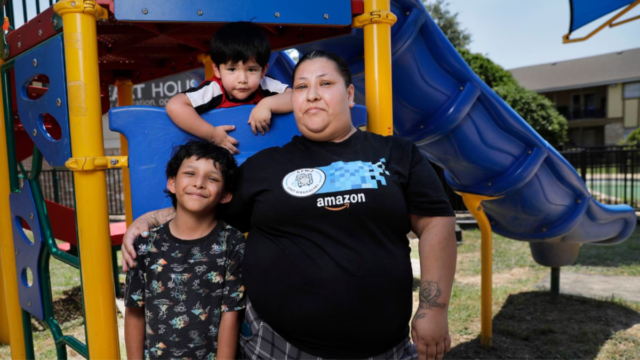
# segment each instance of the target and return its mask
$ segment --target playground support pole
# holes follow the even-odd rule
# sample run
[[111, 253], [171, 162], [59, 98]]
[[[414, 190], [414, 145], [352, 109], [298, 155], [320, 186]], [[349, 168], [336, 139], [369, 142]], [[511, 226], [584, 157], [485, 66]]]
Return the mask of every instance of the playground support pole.
[[0, 325], [0, 331], [1, 341], [11, 345], [11, 359], [26, 359], [26, 351], [23, 327], [23, 314], [19, 302], [14, 245], [13, 240], [11, 216], [9, 197], [11, 190], [10, 184], [5, 120], [4, 115], [4, 99], [1, 85], [0, 88], [0, 258], [2, 281], [0, 281], [0, 294], [5, 302], [0, 302]]
[[112, 268], [108, 216], [106, 176], [105, 171], [94, 166], [104, 158], [97, 41], [96, 20], [106, 18], [107, 12], [93, 0], [62, 0], [54, 5], [55, 12], [62, 17], [65, 35], [64, 39], [70, 128], [73, 159], [68, 162], [69, 166], [75, 163], [74, 179], [76, 192], [77, 221], [81, 267], [89, 358], [98, 359], [120, 359], [120, 351], [116, 318], [114, 280]]
[[203, 63], [204, 68], [205, 72], [205, 81], [214, 77], [213, 67], [213, 63], [210, 57], [210, 55], [205, 54], [201, 54], [198, 56], [198, 60]]
[[558, 302], [560, 293], [560, 267], [552, 267], [551, 269], [550, 280], [550, 285], [551, 301], [554, 303]]
[[[133, 85], [131, 80], [127, 79], [116, 80], [118, 106], [130, 106], [134, 104], [133, 97]], [[125, 218], [128, 227], [133, 221], [131, 198], [130, 175], [129, 167], [122, 168], [122, 176], [124, 195]], [[126, 138], [121, 133], [120, 137], [121, 151], [121, 156], [128, 156], [128, 143]]]
[[397, 20], [396, 16], [390, 12], [390, 0], [364, 0], [364, 14], [355, 18], [352, 27], [364, 27], [365, 75], [366, 105], [368, 112], [368, 118], [367, 131], [386, 136], [393, 135], [392, 81], [391, 27]]
[[475, 218], [479, 226], [481, 233], [481, 345], [486, 348], [490, 348], [492, 344], [492, 232], [491, 225], [481, 204], [482, 201], [496, 199], [494, 198], [472, 194], [462, 193], [463, 200], [467, 208]]

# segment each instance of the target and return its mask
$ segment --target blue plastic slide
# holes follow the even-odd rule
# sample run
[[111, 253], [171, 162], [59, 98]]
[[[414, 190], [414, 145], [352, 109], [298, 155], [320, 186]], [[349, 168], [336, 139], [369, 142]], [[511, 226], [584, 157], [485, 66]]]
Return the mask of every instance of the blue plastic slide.
[[[485, 84], [465, 63], [418, 0], [392, 0], [392, 12], [398, 16], [398, 22], [392, 27], [394, 134], [414, 141], [429, 159], [445, 169], [448, 183], [457, 191], [500, 198], [482, 203], [495, 232], [506, 237], [530, 242], [534, 259], [540, 264], [555, 267], [571, 264], [576, 260], [581, 243], [616, 244], [628, 238], [636, 226], [636, 214], [629, 205], [602, 205], [591, 197], [583, 181], [571, 165]], [[173, 125], [162, 108], [124, 107], [110, 110], [111, 129], [123, 133], [129, 140], [134, 217], [147, 211], [167, 206], [171, 203], [161, 194], [165, 186], [164, 168], [172, 147], [184, 141], [188, 136]], [[324, 49], [340, 54], [350, 63], [356, 90], [356, 103], [365, 104], [363, 44], [362, 31], [358, 30], [351, 35], [313, 43], [297, 48], [302, 53], [317, 49]], [[230, 134], [240, 141], [240, 162], [263, 147], [283, 145], [298, 133], [292, 115], [274, 119], [269, 136], [254, 136], [245, 125]], [[244, 125], [252, 107], [213, 111], [204, 115], [205, 119], [215, 124], [229, 124], [231, 119], [242, 119], [232, 123]], [[293, 64], [286, 54], [273, 54], [269, 75], [290, 84]], [[366, 116], [364, 108], [354, 109], [354, 123], [364, 124]]]
[[[431, 161], [444, 168], [448, 183], [457, 191], [501, 198], [482, 203], [496, 233], [512, 239], [530, 241], [533, 255], [539, 263], [549, 266], [562, 266], [575, 262], [580, 243], [615, 244], [628, 238], [636, 226], [636, 214], [628, 205], [602, 205], [591, 197], [582, 179], [570, 164], [479, 78], [466, 64], [418, 0], [392, 0], [392, 12], [397, 15], [398, 21], [392, 28], [394, 134], [414, 141]], [[302, 54], [318, 48], [338, 53], [349, 61], [357, 90], [356, 102], [364, 104], [364, 68], [362, 31], [358, 30], [353, 35], [310, 44], [298, 49]]]

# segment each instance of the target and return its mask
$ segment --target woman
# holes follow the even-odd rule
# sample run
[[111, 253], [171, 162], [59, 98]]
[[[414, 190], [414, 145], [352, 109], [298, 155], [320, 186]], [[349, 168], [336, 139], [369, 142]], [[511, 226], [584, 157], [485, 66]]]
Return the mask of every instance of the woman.
[[[247, 321], [250, 327], [241, 340], [244, 356], [253, 359], [300, 359], [315, 358], [356, 359], [408, 359], [418, 357], [409, 339], [409, 322], [412, 310], [412, 273], [406, 234], [411, 230], [418, 235], [421, 268], [420, 303], [412, 322], [411, 332], [420, 359], [440, 359], [450, 348], [447, 314], [456, 261], [453, 213], [436, 175], [414, 144], [401, 139], [381, 136], [356, 130], [351, 123], [350, 108], [354, 106], [354, 88], [348, 66], [342, 58], [328, 52], [316, 51], [304, 56], [295, 67], [292, 100], [297, 125], [302, 135], [281, 148], [266, 149], [250, 158], [240, 167], [240, 186], [230, 205], [227, 221], [242, 230], [250, 230], [243, 265], [247, 299]], [[143, 215], [128, 230], [123, 244], [124, 268], [133, 263], [135, 252], [131, 245], [135, 236], [173, 217], [170, 208]]]

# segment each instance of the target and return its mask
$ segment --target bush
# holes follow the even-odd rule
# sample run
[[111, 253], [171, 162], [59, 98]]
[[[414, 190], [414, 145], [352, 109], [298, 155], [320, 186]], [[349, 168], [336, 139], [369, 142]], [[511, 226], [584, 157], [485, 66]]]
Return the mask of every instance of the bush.
[[548, 141], [551, 145], [556, 146], [564, 143], [567, 139], [567, 121], [555, 108], [553, 103], [547, 98], [532, 91], [527, 90], [521, 86], [516, 84], [496, 86], [493, 90], [521, 116], [527, 121], [538, 134]]
[[629, 134], [626, 138], [621, 144], [622, 145], [635, 145], [639, 143], [640, 143], [640, 127]]

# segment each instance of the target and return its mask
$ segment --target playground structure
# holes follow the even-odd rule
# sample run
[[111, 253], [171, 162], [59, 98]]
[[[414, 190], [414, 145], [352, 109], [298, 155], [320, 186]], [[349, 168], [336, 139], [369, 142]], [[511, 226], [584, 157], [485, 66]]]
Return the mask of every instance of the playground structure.
[[[595, 201], [574, 169], [468, 68], [418, 0], [328, 0], [321, 2], [243, 0], [241, 8], [235, 0], [194, 0], [179, 6], [168, 0], [63, 0], [40, 12], [32, 19], [16, 29], [8, 32], [0, 43], [2, 91], [1, 119], [6, 131], [0, 143], [0, 246], [1, 257], [0, 299], [0, 341], [11, 344], [12, 358], [34, 358], [29, 317], [34, 316], [46, 322], [55, 340], [59, 358], [66, 358], [67, 345], [86, 357], [119, 359], [112, 246], [117, 245], [121, 229], [109, 229], [104, 169], [121, 167], [125, 171], [127, 207], [127, 220], [168, 204], [164, 194], [164, 168], [172, 147], [189, 137], [172, 124], [163, 109], [133, 105], [132, 85], [203, 66], [210, 78], [212, 66], [206, 55], [210, 37], [222, 23], [249, 19], [264, 26], [275, 51], [294, 47], [303, 53], [313, 49], [327, 49], [344, 57], [350, 64], [359, 105], [352, 112], [354, 124], [380, 134], [401, 136], [413, 140], [430, 160], [446, 169], [447, 182], [462, 195], [469, 210], [477, 217], [482, 233], [482, 344], [491, 344], [491, 231], [530, 243], [535, 261], [556, 268], [573, 263], [582, 243], [613, 244], [626, 240], [636, 226], [635, 211], [626, 205], [606, 206]], [[86, 322], [87, 344], [62, 334], [53, 314], [48, 266], [50, 256], [80, 269]], [[76, 212], [44, 200], [37, 177], [44, 157], [50, 165], [74, 170]], [[240, 142], [238, 162], [266, 147], [284, 145], [298, 132], [292, 115], [276, 116], [268, 136], [254, 136], [248, 127], [238, 127], [232, 135]], [[108, 85], [117, 85], [119, 107], [109, 110], [110, 128], [123, 134], [121, 156], [104, 156], [101, 116], [108, 110]], [[273, 51], [268, 74], [290, 85], [293, 62], [285, 53]], [[250, 105], [236, 108], [215, 110], [203, 116], [213, 124], [249, 117]], [[33, 155], [29, 179], [21, 189], [17, 185], [18, 162]], [[60, 250], [55, 238], [79, 246], [79, 257]], [[14, 3], [9, 0], [4, 8], [11, 24], [15, 24]], [[31, 241], [23, 231], [27, 224], [34, 234]]]

